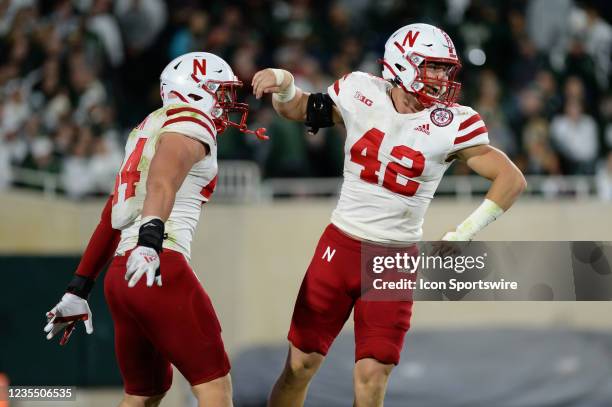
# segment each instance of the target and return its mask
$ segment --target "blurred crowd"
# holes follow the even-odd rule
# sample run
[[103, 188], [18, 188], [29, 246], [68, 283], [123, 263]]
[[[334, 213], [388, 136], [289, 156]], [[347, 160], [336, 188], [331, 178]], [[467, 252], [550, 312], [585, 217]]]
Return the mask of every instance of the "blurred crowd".
[[[380, 75], [379, 63], [386, 38], [398, 27], [414, 22], [426, 22], [443, 27], [454, 40], [464, 67], [459, 77], [463, 84], [461, 103], [473, 106], [485, 119], [492, 145], [502, 148], [526, 174], [550, 175], [594, 175], [602, 197], [612, 200], [612, 134], [611, 49], [612, 45], [611, 6], [608, 0], [430, 0], [423, 2], [392, 0], [246, 0], [240, 1], [152, 0], [0, 0], [0, 188], [16, 183], [10, 169], [17, 167], [59, 174], [64, 192], [73, 197], [110, 192], [123, 155], [123, 144], [130, 130], [160, 105], [158, 74], [173, 57], [195, 50], [213, 52], [227, 60], [245, 85], [241, 97], [251, 104], [250, 127], [267, 127], [271, 140], [265, 143], [231, 130], [219, 138], [219, 159], [255, 160], [266, 178], [341, 176], [343, 161], [343, 129], [330, 128], [311, 136], [302, 125], [277, 118], [268, 99], [259, 102], [250, 95], [250, 81], [256, 70], [273, 65], [293, 71], [298, 85], [309, 91], [323, 91], [337, 78], [356, 69]], [[457, 175], [469, 172], [463, 165], [452, 168]]]

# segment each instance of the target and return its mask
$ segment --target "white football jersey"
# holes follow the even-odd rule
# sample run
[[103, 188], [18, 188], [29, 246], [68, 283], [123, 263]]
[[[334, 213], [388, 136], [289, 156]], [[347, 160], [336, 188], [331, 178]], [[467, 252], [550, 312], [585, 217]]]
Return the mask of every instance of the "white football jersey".
[[210, 117], [201, 111], [186, 104], [171, 104], [163, 107], [153, 112], [129, 134], [125, 149], [125, 158], [116, 179], [112, 210], [112, 227], [121, 230], [121, 239], [115, 254], [122, 255], [137, 245], [141, 215], [146, 194], [146, 185], [149, 167], [155, 153], [158, 140], [165, 133], [171, 132], [183, 134], [207, 144], [209, 148], [209, 154], [193, 166], [176, 194], [174, 205], [165, 226], [167, 237], [163, 242], [163, 247], [183, 253], [189, 260], [191, 243], [200, 216], [202, 205], [209, 200], [216, 186], [218, 168], [217, 161], [216, 128]]
[[331, 218], [333, 224], [350, 234], [366, 240], [385, 243], [393, 243], [417, 241], [421, 239], [424, 215], [444, 173], [453, 160], [448, 157], [462, 148], [488, 143], [488, 134], [484, 123], [474, 110], [466, 106], [457, 105], [446, 107], [438, 104], [413, 114], [401, 114], [396, 111], [389, 94], [392, 85], [386, 80], [361, 72], [353, 72], [338, 80], [328, 88], [328, 93], [341, 113], [346, 129], [347, 136], [345, 144], [344, 179], [338, 203]]

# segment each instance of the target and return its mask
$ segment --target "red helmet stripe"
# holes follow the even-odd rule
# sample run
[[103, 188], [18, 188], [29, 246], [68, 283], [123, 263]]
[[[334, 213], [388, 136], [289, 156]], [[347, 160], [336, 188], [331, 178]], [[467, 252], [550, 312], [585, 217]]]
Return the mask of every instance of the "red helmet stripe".
[[[397, 74], [389, 64], [384, 60], [382, 60], [382, 64], [396, 77], [398, 76]], [[399, 85], [405, 92], [410, 93], [403, 84], [403, 83], [400, 82]]]
[[166, 116], [170, 116], [183, 112], [190, 112], [205, 116], [205, 113], [200, 110], [197, 109], [192, 107], [183, 107], [179, 108], [170, 109], [166, 112]]
[[169, 92], [172, 94], [174, 94], [182, 101], [186, 103], [188, 103], [188, 100], [179, 93], [180, 92], [174, 91]]
[[394, 44], [400, 51], [403, 55], [406, 52], [404, 48], [397, 42], [394, 42]]

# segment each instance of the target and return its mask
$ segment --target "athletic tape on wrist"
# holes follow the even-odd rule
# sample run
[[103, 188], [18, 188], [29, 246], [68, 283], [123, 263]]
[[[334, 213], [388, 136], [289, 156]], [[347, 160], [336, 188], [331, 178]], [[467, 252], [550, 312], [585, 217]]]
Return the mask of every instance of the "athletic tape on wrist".
[[287, 88], [281, 91], [273, 93], [273, 99], [279, 102], [284, 103], [291, 101], [295, 97], [296, 91], [293, 75], [292, 75], [286, 71], [279, 69], [274, 69], [273, 67], [272, 71], [275, 77], [276, 86], [280, 86], [283, 82], [285, 77], [285, 72], [286, 72], [290, 75], [290, 83]]
[[280, 86], [282, 83], [284, 79], [284, 71], [280, 69], [272, 68], [272, 71], [275, 77], [275, 84], [276, 86]]
[[456, 231], [462, 239], [460, 240], [471, 240], [478, 232], [501, 216], [504, 211], [501, 207], [491, 200], [485, 199], [480, 206], [457, 227]]

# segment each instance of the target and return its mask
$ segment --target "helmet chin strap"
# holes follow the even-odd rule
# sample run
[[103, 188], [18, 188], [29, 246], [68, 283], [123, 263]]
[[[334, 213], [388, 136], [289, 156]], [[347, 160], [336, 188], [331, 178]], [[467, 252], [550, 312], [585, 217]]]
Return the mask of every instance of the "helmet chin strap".
[[263, 140], [269, 140], [269, 136], [266, 133], [267, 129], [262, 127], [258, 128], [255, 130], [251, 130], [247, 128], [246, 124], [240, 124], [226, 120], [221, 117], [217, 117], [219, 118], [215, 118], [215, 124], [218, 128], [217, 130], [220, 132], [224, 130], [228, 127], [232, 127], [236, 128], [241, 132], [247, 134], [254, 134], [258, 139]]
[[263, 140], [268, 140], [269, 138], [270, 137], [265, 134], [267, 130], [266, 128], [261, 127], [254, 130], [255, 131], [245, 128], [239, 128], [240, 131], [244, 133], [250, 134], [254, 134], [258, 139]]

